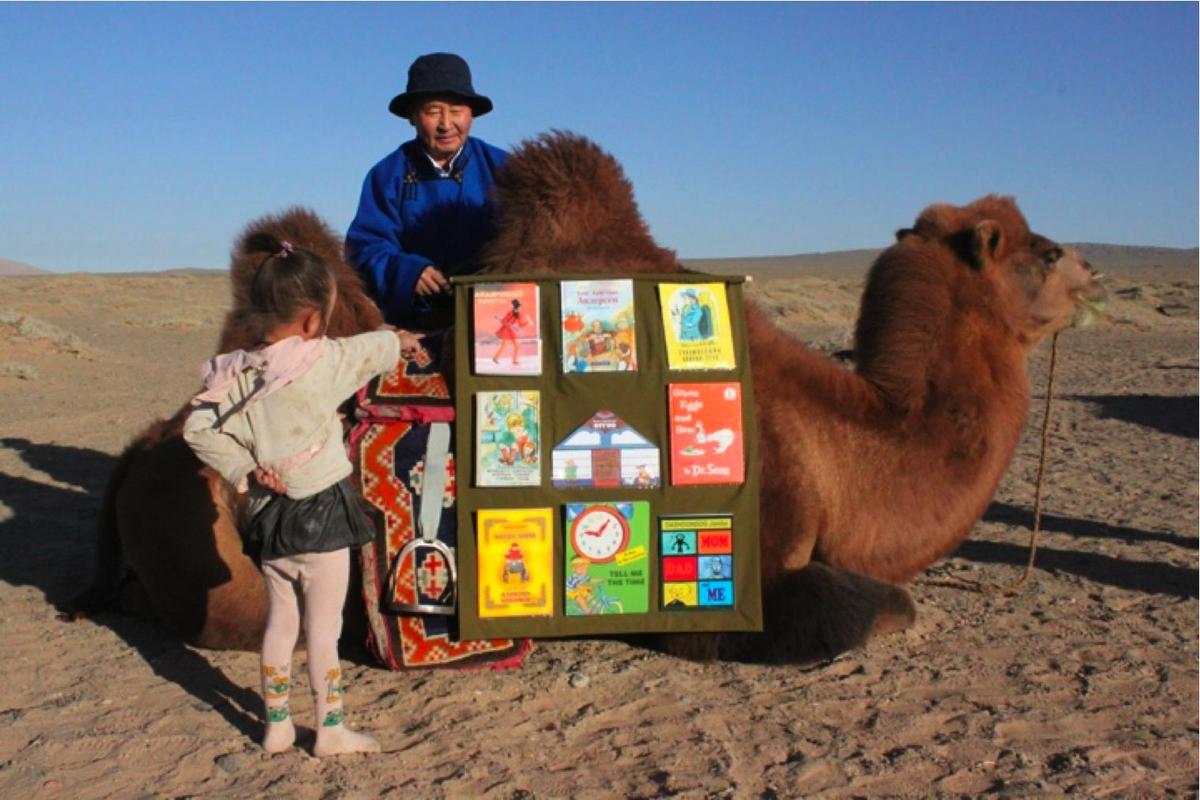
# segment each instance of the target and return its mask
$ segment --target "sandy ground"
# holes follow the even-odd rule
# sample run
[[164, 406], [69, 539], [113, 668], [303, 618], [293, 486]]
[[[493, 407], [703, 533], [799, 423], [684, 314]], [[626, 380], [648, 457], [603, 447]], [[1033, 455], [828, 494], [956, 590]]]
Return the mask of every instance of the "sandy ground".
[[[260, 725], [255, 654], [192, 650], [153, 622], [112, 615], [75, 623], [57, 622], [54, 609], [88, 581], [92, 526], [113, 457], [147, 421], [173, 411], [195, 386], [197, 365], [211, 352], [227, 301], [221, 275], [51, 276], [0, 278], [0, 643], [0, 797], [294, 797], [797, 796], [1195, 796], [1197, 788], [1197, 271], [1159, 269], [1112, 276], [1112, 317], [1102, 327], [1061, 338], [1046, 480], [1044, 530], [1033, 581], [1014, 597], [950, 587], [952, 579], [1008, 584], [1026, 561], [1039, 439], [1041, 388], [1018, 455], [976, 534], [954, 555], [911, 585], [921, 613], [913, 628], [813, 669], [682, 662], [610, 640], [542, 642], [520, 671], [392, 673], [376, 668], [354, 643], [345, 643], [349, 720], [383, 740], [384, 755], [314, 759], [311, 728], [302, 729], [300, 749], [269, 759], [255, 744]], [[826, 350], [846, 346], [860, 277], [757, 280], [750, 290], [786, 327]], [[302, 678], [292, 703], [300, 724], [308, 723], [311, 709]], [[1043, 387], [1048, 348], [1043, 345], [1031, 363], [1036, 387]]]

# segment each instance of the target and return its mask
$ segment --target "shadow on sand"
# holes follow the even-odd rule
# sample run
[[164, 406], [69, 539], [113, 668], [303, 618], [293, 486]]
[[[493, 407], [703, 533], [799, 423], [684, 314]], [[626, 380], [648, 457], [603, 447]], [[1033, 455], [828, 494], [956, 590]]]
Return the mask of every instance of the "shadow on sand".
[[[1135, 561], [1097, 553], [1039, 547], [1036, 554], [1036, 569], [1073, 574], [1105, 585], [1152, 594], [1161, 594], [1194, 599], [1198, 594], [1196, 569], [1151, 561]], [[1195, 551], [1197, 539], [1178, 534], [1111, 525], [1097, 521], [1042, 513], [1042, 529], [1089, 537], [1165, 543]], [[1027, 540], [1011, 543], [967, 539], [953, 554], [976, 562], [1025, 566], [1029, 553]], [[1019, 526], [1031, 531], [1033, 520], [1032, 510], [998, 502], [988, 508], [982, 520]]]
[[[49, 485], [26, 478], [0, 473], [0, 496], [13, 515], [0, 521], [0, 580], [14, 586], [32, 586], [44, 592], [47, 602], [60, 610], [91, 581], [95, 532], [104, 489], [117, 459], [97, 451], [64, 445], [39, 443], [20, 438], [3, 438], [0, 446], [16, 452], [29, 467], [47, 474], [57, 485]], [[198, 700], [212, 707], [243, 735], [258, 738], [261, 722], [245, 709], [256, 709], [262, 704], [257, 692], [237, 686], [202, 656], [183, 644], [173, 633], [154, 621], [107, 612], [91, 620], [113, 632], [140, 655], [157, 675], [182, 687]]]
[[[1085, 537], [1122, 540], [1130, 543], [1145, 542], [1159, 542], [1193, 550], [1197, 548], [1197, 538], [1169, 532], [1147, 530], [1110, 524], [1095, 520], [1049, 514], [1043, 511], [1041, 518], [1041, 530], [1054, 531]], [[1032, 509], [1001, 502], [993, 502], [983, 516], [983, 521], [1018, 526], [1031, 530], [1034, 521]]]
[[1172, 435], [1194, 439], [1200, 437], [1200, 418], [1198, 414], [1200, 399], [1197, 395], [1169, 396], [1135, 394], [1131, 395], [1070, 395], [1063, 398], [1085, 402], [1097, 406], [1097, 416], [1102, 419], [1113, 419], [1132, 423]]

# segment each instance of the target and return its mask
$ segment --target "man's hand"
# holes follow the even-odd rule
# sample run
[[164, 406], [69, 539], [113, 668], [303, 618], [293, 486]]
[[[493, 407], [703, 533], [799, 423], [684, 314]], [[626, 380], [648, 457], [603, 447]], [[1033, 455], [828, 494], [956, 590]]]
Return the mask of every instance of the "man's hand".
[[272, 470], [261, 467], [256, 467], [253, 472], [255, 480], [262, 486], [276, 493], [281, 494], [285, 493], [288, 488], [280, 476]]
[[434, 265], [428, 265], [422, 272], [416, 284], [415, 290], [417, 295], [424, 296], [435, 295], [449, 290], [449, 283], [445, 276]]

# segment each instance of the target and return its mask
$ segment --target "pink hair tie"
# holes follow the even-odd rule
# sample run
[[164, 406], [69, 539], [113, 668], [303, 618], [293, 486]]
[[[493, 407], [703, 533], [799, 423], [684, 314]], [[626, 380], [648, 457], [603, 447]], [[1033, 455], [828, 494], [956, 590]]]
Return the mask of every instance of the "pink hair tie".
[[287, 258], [294, 250], [293, 245], [286, 240], [281, 243], [281, 250], [277, 255], [278, 257]]

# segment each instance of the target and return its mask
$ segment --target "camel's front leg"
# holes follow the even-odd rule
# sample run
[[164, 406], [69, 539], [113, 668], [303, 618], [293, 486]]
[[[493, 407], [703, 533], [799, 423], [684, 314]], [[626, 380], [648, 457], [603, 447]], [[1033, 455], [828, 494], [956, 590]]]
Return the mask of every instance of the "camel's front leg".
[[725, 659], [758, 663], [808, 664], [823, 661], [865, 644], [871, 637], [902, 630], [914, 621], [917, 609], [907, 591], [900, 587], [820, 563], [812, 563], [800, 569], [785, 573], [763, 589], [764, 629], [762, 633], [672, 634], [662, 636], [663, 649], [674, 655], [698, 660]]

